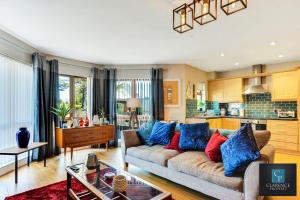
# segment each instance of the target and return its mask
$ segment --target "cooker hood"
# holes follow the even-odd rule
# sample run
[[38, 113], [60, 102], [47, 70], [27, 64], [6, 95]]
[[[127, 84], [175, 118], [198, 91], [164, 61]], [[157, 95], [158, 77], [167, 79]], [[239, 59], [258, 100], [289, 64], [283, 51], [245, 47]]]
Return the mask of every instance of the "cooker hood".
[[[249, 82], [251, 82], [250, 86], [244, 93], [244, 95], [257, 94], [261, 94], [268, 93], [266, 89], [263, 88], [262, 83], [262, 77], [254, 77], [249, 80]], [[263, 65], [252, 65], [253, 75], [258, 75], [262, 73], [262, 71]]]

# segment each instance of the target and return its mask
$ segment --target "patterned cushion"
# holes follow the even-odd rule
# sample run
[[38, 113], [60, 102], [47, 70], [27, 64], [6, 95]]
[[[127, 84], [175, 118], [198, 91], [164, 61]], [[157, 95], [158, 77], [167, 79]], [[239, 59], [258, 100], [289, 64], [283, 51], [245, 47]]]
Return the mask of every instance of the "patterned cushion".
[[224, 167], [225, 173], [224, 171], [225, 176], [232, 176], [240, 174], [244, 172], [247, 167], [249, 163], [259, 158], [260, 157], [260, 153], [257, 149], [257, 148], [253, 143], [250, 138], [248, 134], [248, 128], [252, 127], [247, 124], [246, 124], [233, 136], [221, 145], [221, 150]]
[[176, 124], [176, 122], [170, 123], [165, 123], [157, 121], [156, 121], [154, 125], [149, 139], [150, 143], [154, 144], [167, 145], [170, 143], [172, 137], [173, 137]]
[[142, 144], [151, 145], [152, 145], [149, 140], [155, 121], [150, 121], [148, 122], [143, 124], [137, 131], [137, 133], [142, 143]]
[[180, 138], [179, 147], [183, 150], [204, 150], [208, 142], [210, 137], [209, 130], [209, 124], [207, 123], [199, 123], [195, 124], [182, 124], [180, 127], [180, 132], [181, 134]]

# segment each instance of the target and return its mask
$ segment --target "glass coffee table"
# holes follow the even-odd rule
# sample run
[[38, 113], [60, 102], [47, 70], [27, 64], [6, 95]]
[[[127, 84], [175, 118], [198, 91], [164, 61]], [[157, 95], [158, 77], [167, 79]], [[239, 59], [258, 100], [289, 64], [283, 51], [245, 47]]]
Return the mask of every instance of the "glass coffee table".
[[[68, 199], [85, 200], [87, 199], [116, 200], [172, 200], [172, 195], [168, 192], [129, 173], [125, 171], [116, 169], [106, 163], [100, 161], [100, 170], [88, 170], [84, 163], [66, 167], [67, 175], [67, 189]], [[117, 175], [123, 175], [126, 177], [128, 186], [125, 192], [119, 193], [115, 193], [112, 188], [112, 179], [105, 179], [104, 174], [110, 172], [112, 172]], [[72, 188], [72, 184], [74, 180], [80, 183], [85, 187], [84, 191], [77, 192]], [[74, 167], [78, 169], [74, 171]]]

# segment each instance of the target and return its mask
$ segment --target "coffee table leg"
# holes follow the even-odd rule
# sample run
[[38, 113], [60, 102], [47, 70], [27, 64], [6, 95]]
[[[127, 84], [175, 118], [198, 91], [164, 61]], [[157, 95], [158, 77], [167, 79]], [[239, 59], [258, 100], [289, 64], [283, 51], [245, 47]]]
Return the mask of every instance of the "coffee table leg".
[[47, 145], [45, 145], [44, 148], [44, 167], [46, 167], [46, 163], [47, 151]]
[[67, 199], [70, 200], [71, 200], [71, 198], [69, 194], [69, 190], [71, 187], [71, 176], [68, 172], [67, 174]]
[[27, 165], [28, 166], [30, 166], [30, 149], [28, 152]]
[[18, 181], [18, 155], [15, 155], [15, 182], [17, 185]]

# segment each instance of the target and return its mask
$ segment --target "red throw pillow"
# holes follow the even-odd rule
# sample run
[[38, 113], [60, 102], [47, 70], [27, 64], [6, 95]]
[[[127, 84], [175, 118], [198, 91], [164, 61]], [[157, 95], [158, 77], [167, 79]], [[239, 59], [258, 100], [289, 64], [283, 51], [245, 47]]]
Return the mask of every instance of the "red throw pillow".
[[221, 144], [223, 144], [227, 139], [228, 138], [220, 134], [218, 130], [216, 130], [214, 134], [211, 137], [205, 149], [205, 152], [206, 154], [209, 159], [216, 162], [220, 162], [221, 160], [221, 153], [220, 148]]
[[164, 146], [165, 149], [169, 149], [176, 150], [180, 152], [184, 152], [179, 148], [180, 132], [175, 132], [175, 133], [172, 139], [170, 144], [166, 146]]

